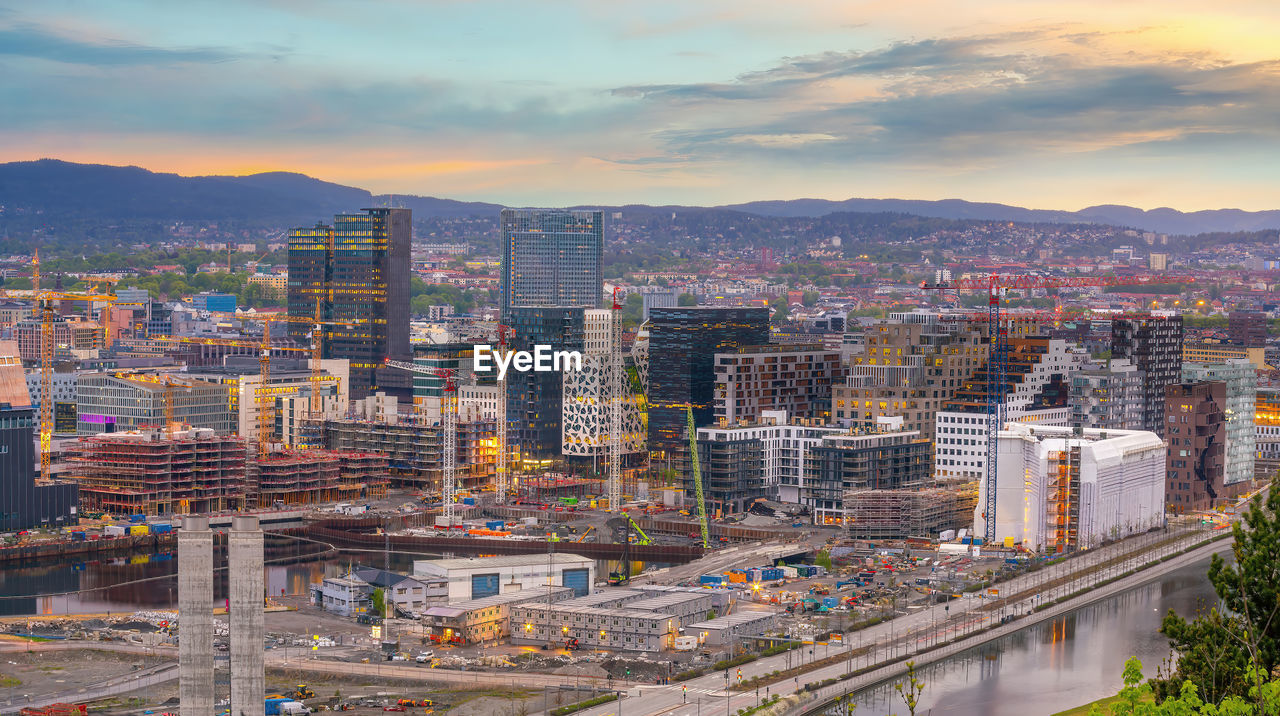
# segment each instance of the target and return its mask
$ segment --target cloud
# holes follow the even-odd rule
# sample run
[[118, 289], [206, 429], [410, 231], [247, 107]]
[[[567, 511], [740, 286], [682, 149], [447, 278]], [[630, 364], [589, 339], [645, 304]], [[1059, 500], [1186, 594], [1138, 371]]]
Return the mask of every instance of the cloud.
[[650, 135], [672, 153], [703, 159], [747, 158], [804, 162], [901, 161], [907, 164], [971, 163], [975, 167], [1021, 155], [1103, 151], [1126, 146], [1164, 146], [1184, 135], [1261, 134], [1280, 144], [1280, 60], [1236, 64], [1203, 52], [1136, 51], [1108, 33], [1092, 33], [1084, 43], [1078, 28], [1044, 28], [1000, 34], [901, 42], [871, 51], [826, 52], [784, 59], [767, 69], [745, 73], [725, 82], [620, 86], [613, 93], [644, 108], [662, 108], [678, 118]]
[[224, 48], [214, 47], [166, 48], [112, 40], [81, 40], [52, 33], [32, 24], [0, 29], [0, 55], [24, 57], [78, 65], [113, 66], [168, 65], [198, 63], [202, 64], [228, 62], [241, 58], [241, 54]]

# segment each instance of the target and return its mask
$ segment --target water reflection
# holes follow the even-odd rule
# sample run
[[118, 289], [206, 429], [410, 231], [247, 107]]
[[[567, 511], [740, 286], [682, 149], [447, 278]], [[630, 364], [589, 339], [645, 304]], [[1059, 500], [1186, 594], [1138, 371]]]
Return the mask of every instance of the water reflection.
[[[63, 560], [0, 568], [0, 616], [53, 616], [71, 614], [108, 614], [151, 609], [176, 609], [176, 556], [172, 551], [105, 557], [90, 561]], [[343, 553], [324, 559], [306, 559], [316, 546], [269, 538], [265, 555], [268, 561], [281, 560], [288, 563], [268, 564], [264, 577], [268, 596], [307, 595], [310, 585], [346, 572], [351, 565], [363, 564], [411, 572], [413, 559], [422, 559], [423, 555], [391, 555], [387, 561], [381, 553]], [[227, 593], [225, 550], [215, 549], [215, 567], [222, 569], [214, 574], [215, 602], [225, 601]]]
[[[1151, 675], [1169, 654], [1167, 641], [1156, 632], [1164, 613], [1171, 608], [1187, 617], [1216, 598], [1206, 576], [1207, 560], [1178, 570], [1149, 584], [965, 652], [949, 660], [923, 668], [921, 677], [927, 685], [918, 714], [990, 714], [996, 716], [1028, 716], [1051, 714], [1116, 693], [1122, 685], [1121, 676], [1124, 660], [1133, 655], [1143, 660], [1145, 674]], [[890, 685], [865, 691], [855, 699], [858, 714], [904, 713], [904, 705]]]

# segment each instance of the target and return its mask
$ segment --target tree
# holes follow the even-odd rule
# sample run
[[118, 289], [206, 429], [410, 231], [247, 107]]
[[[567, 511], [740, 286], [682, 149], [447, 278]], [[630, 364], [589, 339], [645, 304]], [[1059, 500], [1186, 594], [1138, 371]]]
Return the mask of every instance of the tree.
[[775, 322], [785, 322], [789, 317], [789, 306], [785, 297], [780, 296], [770, 301], [770, 305], [775, 311], [772, 320]]
[[678, 297], [678, 306], [697, 306], [697, 299], [695, 295], [687, 293], [681, 293]]
[[1189, 622], [1172, 611], [1162, 621], [1161, 632], [1170, 639], [1171, 647], [1179, 657], [1177, 666], [1167, 678], [1151, 680], [1156, 696], [1166, 698], [1182, 693], [1185, 684], [1190, 682], [1209, 703], [1217, 703], [1229, 696], [1244, 697], [1261, 686], [1261, 681], [1249, 679], [1257, 673], [1271, 674], [1280, 662], [1280, 485], [1273, 481], [1264, 503], [1260, 494], [1254, 497], [1242, 522], [1233, 523], [1235, 564], [1229, 564], [1215, 553], [1207, 573], [1224, 610], [1215, 609]]
[[384, 590], [380, 588], [375, 588], [371, 595], [371, 607], [374, 613], [383, 617], [386, 613], [385, 594]]
[[908, 709], [910, 716], [915, 716], [920, 697], [925, 688], [925, 684], [918, 679], [913, 660], [906, 663], [907, 669], [906, 680], [895, 684], [894, 688], [899, 693]]
[[1227, 696], [1219, 703], [1205, 702], [1194, 683], [1185, 680], [1176, 693], [1162, 700], [1149, 683], [1142, 683], [1142, 663], [1134, 656], [1126, 661], [1123, 672], [1124, 685], [1114, 700], [1104, 707], [1096, 703], [1091, 706], [1088, 716], [1193, 716], [1266, 715], [1280, 713], [1280, 681], [1270, 678], [1259, 669], [1251, 666], [1245, 680], [1256, 684], [1244, 695]]
[[815, 557], [814, 563], [828, 570], [832, 569], [832, 563], [829, 551], [825, 550], [821, 550]]
[[818, 301], [820, 297], [819, 291], [805, 290], [802, 295], [802, 302], [804, 306], [809, 307], [814, 306]]

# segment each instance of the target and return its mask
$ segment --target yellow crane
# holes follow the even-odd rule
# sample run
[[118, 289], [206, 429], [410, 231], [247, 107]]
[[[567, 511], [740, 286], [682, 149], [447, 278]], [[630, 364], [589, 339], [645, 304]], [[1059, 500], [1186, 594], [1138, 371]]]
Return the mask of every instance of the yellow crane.
[[107, 294], [82, 294], [40, 289], [41, 278], [38, 251], [33, 256], [32, 268], [33, 298], [38, 314], [40, 326], [39, 342], [40, 352], [40, 408], [39, 423], [40, 469], [41, 479], [47, 481], [51, 476], [51, 441], [53, 428], [52, 381], [53, 370], [55, 302], [85, 301], [114, 303], [116, 296]]
[[[279, 314], [213, 313], [245, 321], [263, 322], [263, 338], [259, 344], [260, 383], [257, 391], [258, 415], [258, 448], [259, 458], [265, 458], [268, 452], [270, 431], [273, 420], [273, 399], [268, 388], [270, 373], [270, 351], [281, 347], [271, 345], [270, 327], [273, 322], [311, 324], [313, 328], [311, 338], [311, 368], [313, 384], [322, 380], [320, 363], [322, 350], [323, 326], [357, 326], [368, 321], [320, 320], [319, 300], [315, 317], [302, 317]], [[311, 404], [312, 415], [319, 413], [317, 393], [313, 386]]]

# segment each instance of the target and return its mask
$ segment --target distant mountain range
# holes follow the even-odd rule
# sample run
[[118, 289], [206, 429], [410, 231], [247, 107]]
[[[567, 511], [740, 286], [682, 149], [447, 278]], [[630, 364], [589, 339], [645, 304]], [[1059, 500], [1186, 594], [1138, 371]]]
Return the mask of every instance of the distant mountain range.
[[[248, 223], [310, 223], [340, 212], [387, 204], [393, 198], [287, 171], [240, 176], [186, 177], [132, 167], [80, 164], [48, 159], [0, 164], [0, 204], [8, 211], [42, 211], [44, 216], [84, 220], [236, 220]], [[1107, 224], [1169, 234], [1189, 234], [1280, 229], [1280, 210], [1253, 212], [1232, 209], [1186, 212], [1163, 208], [1148, 211], [1121, 205], [1099, 205], [1073, 212], [1030, 209], [1000, 204], [949, 200], [850, 199], [842, 201], [802, 199], [783, 201], [762, 201], [716, 207], [651, 207], [640, 205], [616, 207], [626, 211], [661, 211], [720, 210], [775, 217], [817, 217], [840, 212], [870, 213], [893, 212], [934, 218], [1034, 222]], [[417, 216], [432, 217], [493, 216], [502, 205], [396, 194], [395, 205], [412, 208]]]

